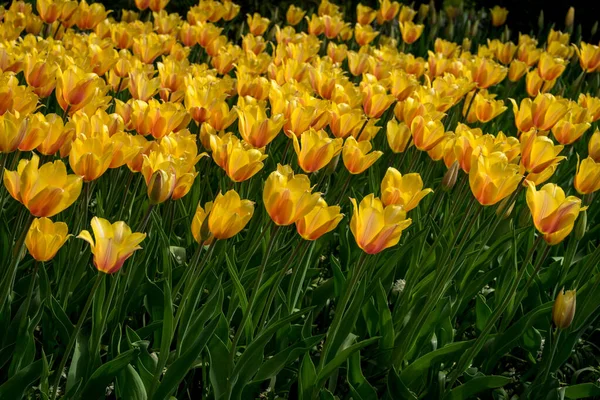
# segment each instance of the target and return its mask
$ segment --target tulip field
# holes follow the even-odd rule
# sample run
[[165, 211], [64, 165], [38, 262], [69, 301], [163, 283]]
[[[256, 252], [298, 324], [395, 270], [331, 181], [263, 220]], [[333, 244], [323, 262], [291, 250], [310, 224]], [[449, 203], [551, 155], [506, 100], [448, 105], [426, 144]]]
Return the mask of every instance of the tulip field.
[[117, 10], [83, 0], [21, 0], [0, 6], [0, 399], [118, 399], [135, 400], [356, 399], [600, 399], [600, 208], [596, 192], [600, 190], [600, 52], [596, 27], [581, 29], [574, 8], [565, 9], [565, 21], [532, 21], [528, 33], [509, 30], [510, 9], [473, 7], [460, 1], [403, 4], [388, 0], [356, 5], [338, 1], [268, 3], [256, 10], [225, 0], [200, 0], [182, 12], [169, 12], [169, 0], [136, 0]]

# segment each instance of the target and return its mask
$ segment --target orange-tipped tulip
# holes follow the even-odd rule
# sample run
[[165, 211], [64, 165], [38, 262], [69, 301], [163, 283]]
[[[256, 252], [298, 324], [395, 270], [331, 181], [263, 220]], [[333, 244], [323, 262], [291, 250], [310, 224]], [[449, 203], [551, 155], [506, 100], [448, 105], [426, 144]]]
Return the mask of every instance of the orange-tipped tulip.
[[469, 174], [469, 183], [473, 194], [480, 204], [485, 206], [495, 204], [502, 200], [515, 191], [522, 177], [519, 173], [519, 166], [509, 163], [505, 154], [500, 152], [495, 152], [486, 156], [480, 153], [477, 159], [472, 162], [471, 168]]
[[529, 187], [527, 192], [526, 199], [528, 206], [533, 217], [534, 224], [538, 231], [543, 234], [544, 239], [548, 244], [553, 245], [558, 244], [568, 236], [573, 229], [575, 221], [580, 213], [584, 208], [581, 207], [581, 199], [574, 196], [566, 197], [562, 188], [555, 184], [547, 184], [539, 191], [537, 191], [534, 184], [529, 181], [527, 181]]
[[90, 244], [96, 268], [101, 272], [111, 274], [119, 271], [125, 262], [136, 250], [141, 249], [139, 245], [146, 237], [146, 233], [133, 233], [128, 225], [124, 221], [119, 221], [112, 224], [107, 220], [102, 218], [94, 217], [91, 222], [94, 237], [86, 230], [82, 230], [78, 237], [86, 241]]
[[52, 163], [47, 163], [39, 167], [39, 157], [33, 153], [31, 160], [21, 159], [16, 171], [4, 170], [4, 183], [11, 196], [28, 208], [31, 214], [37, 217], [51, 217], [68, 208], [78, 197], [81, 192], [82, 180], [78, 175], [67, 175], [65, 164], [59, 160]]
[[250, 144], [256, 148], [260, 148], [265, 146], [275, 139], [281, 130], [285, 122], [283, 114], [278, 114], [267, 117], [264, 106], [259, 104], [244, 104], [236, 108], [239, 119], [239, 129], [240, 133], [246, 142]]
[[597, 162], [600, 162], [600, 131], [596, 130], [592, 135], [588, 143], [588, 155]]
[[234, 190], [230, 190], [224, 195], [219, 193], [212, 206], [208, 219], [209, 228], [214, 237], [221, 240], [229, 239], [237, 234], [245, 227], [252, 216], [254, 211], [254, 203], [249, 200], [241, 200], [239, 194]]
[[555, 165], [567, 157], [557, 155], [563, 150], [564, 146], [560, 145], [555, 145], [551, 139], [545, 136], [539, 136], [535, 130], [532, 130], [521, 135], [521, 164], [527, 172], [534, 173], [540, 173], [551, 165]]
[[68, 233], [68, 226], [63, 222], [58, 222], [54, 223], [49, 219], [44, 217], [34, 219], [25, 239], [25, 244], [29, 252], [34, 259], [38, 261], [45, 262], [51, 260], [55, 256], [58, 251], [64, 244], [70, 235]]
[[311, 241], [315, 240], [336, 228], [343, 216], [340, 212], [340, 206], [328, 206], [326, 202], [323, 198], [320, 197], [315, 207], [307, 214], [296, 222], [297, 233], [304, 239]]
[[300, 135], [300, 142], [295, 135], [292, 136], [294, 148], [298, 158], [298, 164], [304, 172], [311, 173], [317, 171], [326, 166], [335, 156], [341, 152], [343, 143], [343, 139], [339, 138], [332, 139], [328, 137], [326, 132], [322, 130], [317, 131], [312, 128]]
[[376, 151], [370, 152], [372, 148], [371, 142], [367, 141], [362, 141], [358, 142], [351, 136], [346, 139], [343, 148], [342, 153], [344, 165], [351, 174], [359, 174], [363, 172], [378, 160], [384, 153], [380, 151]]
[[588, 157], [578, 164], [574, 182], [574, 186], [578, 193], [583, 195], [592, 193], [600, 190], [600, 163], [596, 162], [592, 157]]
[[410, 173], [403, 176], [396, 168], [389, 167], [381, 183], [381, 199], [385, 206], [396, 204], [401, 206], [407, 212], [417, 207], [420, 201], [427, 195], [434, 191], [431, 189], [423, 189], [423, 182], [419, 173]]
[[416, 24], [411, 21], [404, 22], [400, 22], [399, 24], [402, 38], [405, 43], [410, 44], [414, 43], [415, 41], [419, 39], [422, 34], [424, 28], [424, 24]]
[[410, 226], [412, 222], [411, 218], [406, 219], [406, 213], [400, 205], [389, 205], [385, 207], [380, 199], [376, 198], [373, 194], [369, 194], [357, 205], [356, 200], [351, 198], [354, 209], [350, 224], [351, 231], [355, 239], [358, 246], [365, 252], [369, 254], [376, 254], [387, 248], [394, 246], [398, 243], [401, 237], [402, 231]]
[[428, 116], [416, 116], [412, 121], [410, 126], [414, 143], [417, 148], [422, 151], [428, 151], [432, 149], [445, 138], [445, 134], [444, 127], [441, 121], [432, 119]]
[[391, 119], [387, 124], [386, 134], [387, 136], [387, 141], [390, 148], [394, 153], [403, 153], [407, 148], [412, 136], [411, 132], [408, 126], [403, 122], [398, 123], [395, 119]]
[[115, 153], [115, 147], [107, 132], [103, 132], [89, 137], [82, 133], [73, 141], [69, 157], [69, 163], [74, 172], [78, 175], [82, 177], [85, 183], [96, 179], [103, 175], [109, 167]]
[[266, 209], [272, 220], [279, 226], [286, 226], [294, 223], [307, 214], [317, 205], [320, 197], [320, 193], [313, 193], [308, 176], [302, 174], [298, 175], [294, 175], [291, 167], [287, 165], [283, 166], [278, 163], [277, 170], [272, 172], [266, 180], [263, 192], [263, 201]]
[[539, 94], [533, 101], [529, 98], [522, 99], [519, 107], [514, 99], [510, 99], [513, 105], [513, 110], [515, 118], [515, 126], [522, 132], [527, 132], [533, 127], [539, 130], [546, 131], [550, 130], [569, 110], [568, 103], [565, 99], [556, 98], [551, 94], [547, 93], [545, 94]]

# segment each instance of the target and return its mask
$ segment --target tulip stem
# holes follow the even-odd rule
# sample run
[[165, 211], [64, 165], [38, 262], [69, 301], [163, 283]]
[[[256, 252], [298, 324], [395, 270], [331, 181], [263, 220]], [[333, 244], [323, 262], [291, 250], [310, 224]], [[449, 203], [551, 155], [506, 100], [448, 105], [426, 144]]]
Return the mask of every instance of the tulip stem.
[[548, 336], [551, 338], [553, 337], [552, 350], [551, 350], [547, 365], [546, 364], [544, 375], [543, 374], [542, 386], [546, 382], [549, 376], [554, 358], [558, 345], [562, 331], [562, 330], [557, 328], [553, 333]]
[[34, 263], [34, 267], [33, 271], [31, 275], [30, 285], [29, 286], [26, 300], [18, 331], [19, 335], [23, 334], [22, 331], [25, 327], [27, 319], [29, 308], [31, 303], [31, 299], [35, 285], [36, 278], [38, 270], [39, 265], [39, 261], [36, 260]]
[[342, 189], [338, 198], [335, 204], [339, 204], [342, 200], [347, 190], [351, 180], [352, 176], [353, 175], [349, 173], [349, 174], [343, 185]]
[[24, 226], [22, 231], [13, 248], [13, 261], [2, 282], [0, 288], [0, 294], [2, 297], [0, 300], [0, 315], [3, 311], [7, 300], [10, 295], [20, 260], [23, 250], [27, 234], [35, 218], [34, 216], [30, 214]]
[[155, 206], [154, 204], [149, 204], [145, 213], [137, 229], [135, 230], [138, 232], [143, 232], [145, 229], [149, 220], [152, 211]]
[[[483, 330], [473, 345], [469, 350], [459, 361], [456, 368], [450, 377], [450, 383], [448, 387], [451, 389], [458, 378], [464, 371], [472, 359], [478, 354], [485, 343], [489, 334], [502, 314], [509, 304], [514, 295], [532, 257], [535, 250], [538, 246], [543, 236], [540, 234], [529, 251], [517, 276], [504, 296], [500, 304], [495, 310], [493, 314], [488, 320]], [[538, 268], [545, 256], [542, 256], [538, 261], [535, 274]], [[528, 285], [523, 290], [527, 291]], [[550, 249], [547, 246], [546, 250]], [[518, 250], [514, 249], [515, 253]], [[520, 304], [518, 302], [514, 304]]]
[[97, 278], [92, 288], [76, 325], [72, 333], [61, 361], [55, 372], [56, 374], [52, 388], [52, 393], [51, 400], [55, 400], [59, 390], [58, 386], [69, 355], [73, 349], [79, 332], [85, 320], [87, 314], [92, 304], [93, 299], [97, 290], [106, 274], [98, 272]]
[[[265, 253], [258, 271], [253, 289], [245, 311], [240, 324], [232, 341], [230, 354], [229, 355], [229, 364], [232, 371], [233, 368], [237, 345], [247, 323], [251, 316], [252, 309], [255, 302], [269, 257], [273, 249], [278, 234], [281, 230], [278, 225], [274, 225], [272, 231], [270, 239]], [[228, 380], [227, 391], [229, 394], [233, 386], [231, 380]]]

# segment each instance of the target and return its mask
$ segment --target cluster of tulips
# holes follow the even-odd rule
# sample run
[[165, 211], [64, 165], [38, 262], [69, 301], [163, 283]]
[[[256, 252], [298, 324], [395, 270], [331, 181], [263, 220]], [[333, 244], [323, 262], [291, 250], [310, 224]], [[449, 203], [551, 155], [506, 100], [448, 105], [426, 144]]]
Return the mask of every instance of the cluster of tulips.
[[[321, 337], [305, 349], [299, 398], [325, 398], [339, 386], [339, 369], [349, 362], [348, 377], [354, 398], [372, 398], [353, 354], [374, 343], [372, 338], [353, 345], [356, 320], [377, 304], [379, 317], [393, 319], [395, 334], [385, 344], [390, 353], [380, 367], [418, 393], [404, 373], [422, 352], [422, 327], [465, 269], [464, 283], [477, 275], [481, 260], [506, 222], [510, 224], [510, 240], [522, 235], [531, 218], [534, 226], [514, 278], [502, 292], [474, 337], [449, 366], [447, 390], [454, 389], [492, 334], [508, 327], [553, 249], [563, 262], [552, 289], [554, 328], [548, 329], [550, 356], [544, 354], [541, 371], [526, 393], [552, 384], [557, 344], [575, 317], [575, 290], [588, 283], [587, 294], [597, 292], [599, 279], [595, 264], [575, 276], [569, 274], [579, 243], [597, 221], [593, 195], [600, 187], [600, 112], [597, 75], [600, 70], [600, 47], [573, 38], [573, 9], [567, 15], [565, 32], [550, 29], [546, 37], [520, 34], [514, 43], [504, 25], [509, 11], [499, 7], [470, 14], [456, 5], [437, 11], [432, 3], [418, 8], [382, 0], [377, 10], [358, 4], [355, 22], [348, 22], [340, 5], [322, 0], [313, 13], [292, 4], [277, 23], [259, 14], [238, 15], [241, 7], [230, 1], [202, 0], [183, 16], [165, 11], [168, 0], [135, 0], [136, 11], [109, 12], [102, 4], [62, 0], [36, 0], [35, 6], [20, 0], [0, 10], [0, 154], [4, 186], [0, 195], [4, 248], [9, 250], [0, 282], [0, 320], [15, 323], [17, 335], [3, 334], [3, 348], [14, 343], [22, 354], [10, 361], [0, 352], [7, 382], [26, 375], [47, 398], [83, 396], [99, 384], [102, 393], [116, 379], [120, 398], [167, 398], [179, 388], [188, 369], [169, 386], [187, 347], [198, 346], [196, 367], [207, 369], [203, 352], [210, 353], [210, 379], [203, 375], [201, 389], [217, 398], [255, 398], [241, 389], [256, 375], [241, 374], [253, 343], [284, 318], [314, 313], [304, 295], [319, 286], [300, 264], [324, 261], [342, 257], [348, 265], [342, 269], [333, 260], [324, 276], [337, 275], [333, 319], [326, 315]], [[114, 343], [134, 342], [135, 333], [123, 330], [140, 289], [132, 284], [136, 277], [160, 286], [171, 307], [157, 320], [163, 327], [145, 372], [132, 358], [123, 361]], [[97, 278], [76, 307], [59, 313], [51, 303], [52, 318], [70, 326], [62, 344], [19, 344], [17, 336], [31, 337], [55, 328], [39, 322], [39, 293], [55, 290], [56, 307], [68, 308], [80, 281], [89, 281], [90, 267], [75, 268], [76, 260], [86, 260], [88, 250], [68, 232], [89, 243]], [[222, 269], [228, 271], [232, 309], [218, 346], [211, 337], [224, 329], [203, 312], [211, 303]], [[92, 308], [91, 366], [61, 380], [69, 359], [76, 366]], [[283, 295], [288, 314], [275, 308], [285, 278], [301, 288]], [[193, 249], [177, 269], [173, 247]], [[123, 364], [111, 375], [100, 365], [118, 360]], [[403, 257], [415, 257], [415, 266], [402, 273]], [[220, 363], [229, 365], [223, 381], [213, 372]], [[142, 397], [127, 397], [128, 388], [134, 380]], [[600, 252], [588, 247], [586, 259], [593, 265]], [[406, 292], [389, 312], [387, 299]], [[291, 364], [304, 354], [297, 351], [282, 359]], [[475, 257], [467, 251], [471, 240], [479, 241]], [[385, 336], [383, 330], [369, 327], [370, 336]], [[109, 338], [104, 331], [118, 325], [118, 333]], [[363, 287], [365, 278], [383, 292]], [[350, 231], [357, 246], [344, 244]], [[423, 264], [435, 271], [425, 280]], [[194, 326], [193, 309], [204, 319]], [[30, 371], [36, 360], [43, 360], [35, 374]], [[592, 315], [594, 301], [589, 300], [585, 311]], [[139, 251], [150, 237], [152, 249]], [[290, 253], [276, 261], [271, 254]], [[133, 256], [130, 271], [122, 266]], [[22, 292], [22, 277], [31, 283]], [[68, 314], [78, 321], [73, 329]]]

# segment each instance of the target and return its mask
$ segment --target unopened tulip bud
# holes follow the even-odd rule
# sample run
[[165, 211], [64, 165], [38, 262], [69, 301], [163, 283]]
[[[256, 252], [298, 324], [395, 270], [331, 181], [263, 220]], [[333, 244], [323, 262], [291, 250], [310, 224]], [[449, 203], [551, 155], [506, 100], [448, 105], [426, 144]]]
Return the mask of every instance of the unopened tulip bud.
[[541, 10], [538, 19], [538, 27], [541, 31], [544, 27], [544, 14], [543, 10]]
[[496, 210], [496, 216], [497, 216], [502, 219], [506, 219], [509, 218], [512, 213], [512, 212], [514, 208], [515, 204], [514, 200], [513, 202], [509, 204], [508, 201], [509, 201], [509, 197], [507, 197], [501, 202]]
[[563, 288], [557, 296], [552, 309], [552, 318], [555, 326], [560, 329], [565, 329], [569, 327], [573, 320], [576, 309], [576, 290], [570, 290], [565, 292]]
[[167, 172], [163, 170], [157, 170], [152, 176], [148, 185], [148, 195], [151, 206], [152, 205], [160, 204], [170, 198], [173, 192], [175, 180], [170, 178]]
[[587, 226], [587, 214], [586, 210], [583, 210], [580, 214], [574, 231], [575, 237], [576, 240], [580, 241], [583, 237], [585, 234]]
[[472, 27], [470, 31], [471, 37], [476, 37], [478, 33], [479, 21], [475, 20], [474, 21]]
[[598, 21], [596, 21], [592, 27], [591, 32], [591, 36], [594, 36], [596, 33], [598, 29]]
[[454, 161], [454, 162], [444, 175], [442, 182], [442, 186], [443, 190], [448, 191], [450, 191], [455, 185], [457, 180], [458, 172], [460, 169], [460, 167], [457, 161]]
[[573, 29], [572, 28], [574, 21], [575, 11], [574, 7], [570, 7], [566, 15], [565, 20], [565, 28], [569, 29]]

